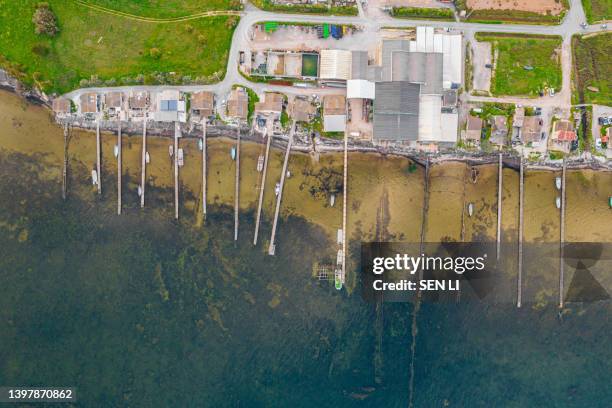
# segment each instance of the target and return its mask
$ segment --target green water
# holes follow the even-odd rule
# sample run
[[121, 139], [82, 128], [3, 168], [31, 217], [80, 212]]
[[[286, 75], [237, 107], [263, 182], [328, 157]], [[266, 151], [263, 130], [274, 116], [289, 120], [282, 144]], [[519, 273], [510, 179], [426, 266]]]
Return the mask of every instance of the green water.
[[[423, 304], [418, 315], [415, 360], [411, 358], [413, 308], [410, 304], [385, 304], [379, 308], [363, 303], [358, 288], [350, 295], [335, 290], [332, 283], [312, 279], [312, 261], [328, 257], [334, 244], [321, 226], [297, 216], [281, 219], [276, 257], [265, 255], [265, 245], [252, 247], [253, 213], [242, 212], [240, 240], [233, 243], [233, 209], [211, 205], [205, 226], [198, 228], [193, 208], [181, 208], [181, 221], [172, 220], [172, 189], [152, 186], [147, 189], [147, 208], [140, 210], [136, 194], [124, 195], [124, 215], [116, 216], [113, 177], [107, 177], [101, 198], [91, 188], [88, 168], [78, 160], [71, 161], [68, 200], [61, 200], [60, 161], [51, 153], [36, 153], [14, 146], [27, 143], [28, 133], [9, 117], [13, 134], [0, 134], [0, 167], [0, 385], [77, 386], [80, 407], [409, 407], [410, 398], [416, 407], [611, 407], [612, 389], [609, 385], [612, 363], [610, 304], [570, 305], [561, 320], [553, 300], [540, 308], [471, 304], [447, 305]], [[449, 235], [460, 216], [437, 209], [448, 216], [427, 233]], [[451, 178], [438, 178], [433, 190], [442, 197], [431, 206], [447, 205]], [[376, 208], [381, 197], [359, 196], [361, 208]], [[352, 232], [351, 249], [357, 262], [359, 231]], [[199, 194], [184, 187], [182, 201], [193, 201]], [[597, 233], [612, 242], [612, 228], [598, 227]], [[414, 394], [409, 398], [410, 366], [414, 362]], [[260, 236], [269, 237], [271, 223], [265, 218]], [[604, 214], [603, 209], [591, 217], [601, 225]]]

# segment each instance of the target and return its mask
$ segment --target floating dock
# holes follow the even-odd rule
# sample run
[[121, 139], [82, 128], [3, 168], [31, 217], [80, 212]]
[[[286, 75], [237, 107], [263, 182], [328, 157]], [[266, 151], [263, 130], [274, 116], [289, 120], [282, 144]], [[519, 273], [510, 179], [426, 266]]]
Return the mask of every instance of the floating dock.
[[101, 194], [101, 147], [100, 132], [100, 128], [99, 121], [96, 121], [96, 160], [97, 178], [98, 176], [97, 182], [97, 186], [98, 194]]
[[234, 241], [238, 241], [239, 219], [239, 195], [240, 173], [240, 149], [241, 135], [240, 126], [238, 126], [237, 131], [236, 156], [236, 173], [235, 182], [234, 209], [235, 207], [234, 216]]
[[287, 167], [294, 135], [296, 122], [292, 121], [290, 130], [289, 137], [284, 160], [280, 183], [280, 190], [277, 199], [275, 211], [270, 242], [268, 253], [270, 255], [275, 255], [275, 237], [282, 196], [283, 193], [284, 183], [286, 177]]
[[518, 265], [517, 288], [517, 306], [519, 309], [522, 305], [522, 280], [523, 258], [523, 234], [524, 212], [524, 169], [523, 158], [521, 157], [520, 165], [519, 180], [519, 226], [518, 249]]
[[[254, 236], [253, 245], [257, 245], [258, 235], [261, 217], [261, 213], [262, 209], [265, 186], [266, 180], [268, 163], [269, 153], [272, 137], [272, 131], [271, 126], [267, 126], [266, 129], [265, 134], [267, 138], [266, 147], [262, 172], [262, 177], [260, 189], [259, 193], [258, 206], [256, 217], [256, 220]], [[269, 121], [270, 125], [273, 121]]]
[[122, 208], [122, 202], [121, 198], [122, 194], [122, 128], [121, 123], [119, 120], [118, 124], [117, 155], [117, 214], [120, 215]]
[[142, 209], [145, 204], [145, 196], [146, 174], [146, 167], [147, 143], [146, 145], [147, 130], [146, 119], [143, 123], [142, 147], [141, 171], [141, 185], [140, 204]]

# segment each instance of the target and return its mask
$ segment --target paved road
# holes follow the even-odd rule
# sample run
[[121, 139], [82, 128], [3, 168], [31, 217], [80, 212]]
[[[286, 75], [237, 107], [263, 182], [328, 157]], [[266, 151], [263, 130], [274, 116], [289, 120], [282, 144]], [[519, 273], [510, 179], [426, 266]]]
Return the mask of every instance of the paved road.
[[105, 87], [79, 89], [64, 95], [75, 100], [82, 92], [105, 92], [113, 90], [139, 90], [158, 91], [164, 89], [176, 89], [187, 92], [206, 90], [214, 92], [220, 99], [224, 99], [234, 84], [248, 86], [260, 94], [266, 91], [277, 91], [290, 94], [321, 95], [342, 93], [343, 89], [331, 88], [300, 88], [272, 85], [261, 83], [253, 83], [245, 79], [238, 71], [239, 51], [249, 48], [249, 30], [253, 24], [263, 21], [329, 23], [358, 25], [376, 35], [380, 29], [386, 26], [401, 27], [414, 27], [420, 25], [425, 25], [439, 28], [446, 27], [463, 32], [467, 41], [474, 41], [474, 33], [481, 31], [508, 33], [523, 33], [547, 35], [559, 35], [563, 37], [562, 58], [563, 82], [562, 90], [553, 97], [546, 97], [537, 99], [519, 98], [490, 98], [467, 96], [469, 101], [498, 101], [568, 107], [571, 102], [571, 36], [577, 33], [589, 33], [602, 31], [600, 25], [592, 25], [583, 30], [579, 25], [586, 20], [580, 0], [570, 0], [570, 9], [562, 23], [558, 25], [481, 24], [477, 23], [399, 19], [386, 16], [382, 18], [378, 15], [374, 18], [368, 17], [372, 13], [365, 13], [360, 9], [359, 16], [343, 16], [288, 14], [281, 14], [259, 10], [250, 3], [246, 4], [239, 23], [234, 33], [228, 61], [227, 72], [223, 80], [217, 84], [207, 85], [161, 86], [143, 86]]

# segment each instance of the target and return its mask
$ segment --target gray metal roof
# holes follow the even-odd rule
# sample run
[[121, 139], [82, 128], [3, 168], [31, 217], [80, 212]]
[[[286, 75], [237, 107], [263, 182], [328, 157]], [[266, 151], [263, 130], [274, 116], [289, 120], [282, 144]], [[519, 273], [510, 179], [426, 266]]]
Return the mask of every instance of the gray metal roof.
[[376, 82], [375, 89], [376, 96], [374, 104], [373, 133], [374, 140], [379, 141], [412, 141], [417, 140], [418, 134], [419, 101], [420, 89], [420, 85], [412, 83], [394, 81], [396, 82]]
[[383, 40], [382, 49], [382, 80], [387, 81], [392, 81], [392, 65], [393, 53], [397, 51], [402, 51], [409, 52], [410, 48], [410, 40]]
[[352, 51], [352, 58], [351, 79], [360, 79], [367, 80], [368, 60], [368, 51]]
[[391, 81], [407, 81], [421, 84], [421, 94], [441, 94], [443, 89], [442, 85], [443, 77], [443, 54], [439, 53], [410, 52], [398, 51], [392, 52], [391, 77]]

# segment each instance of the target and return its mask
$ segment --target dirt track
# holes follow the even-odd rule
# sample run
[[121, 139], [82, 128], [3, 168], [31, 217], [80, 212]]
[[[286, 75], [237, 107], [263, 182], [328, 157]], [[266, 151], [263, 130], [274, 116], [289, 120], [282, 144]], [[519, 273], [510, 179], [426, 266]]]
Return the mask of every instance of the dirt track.
[[563, 9], [562, 3], [554, 0], [467, 0], [467, 5], [469, 9], [480, 10], [488, 10], [492, 9], [497, 10], [515, 10], [533, 12], [543, 14], [547, 14], [548, 10], [553, 15], [558, 15]]

